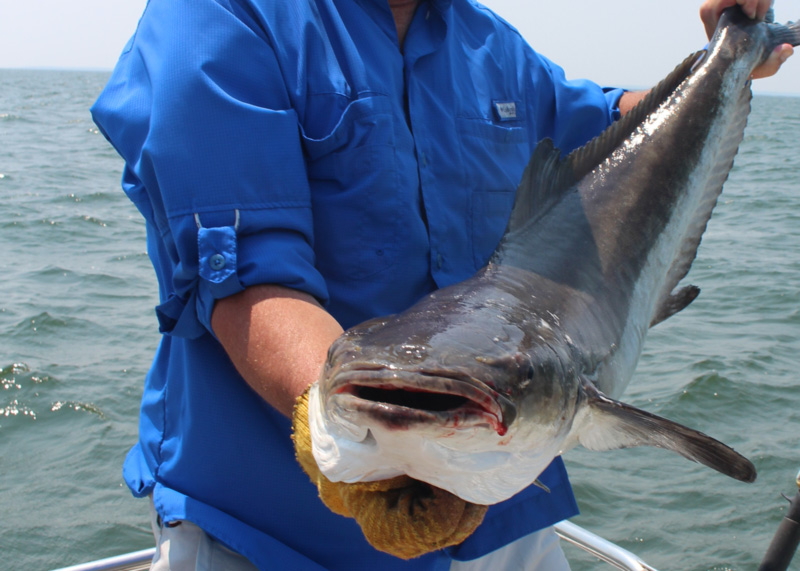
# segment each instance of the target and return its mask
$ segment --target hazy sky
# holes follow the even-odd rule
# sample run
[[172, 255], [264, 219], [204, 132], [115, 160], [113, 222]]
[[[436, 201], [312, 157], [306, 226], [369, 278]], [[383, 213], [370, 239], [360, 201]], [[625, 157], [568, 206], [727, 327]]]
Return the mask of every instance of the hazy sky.
[[[652, 85], [664, 76], [688, 54], [704, 45], [706, 40], [698, 14], [700, 0], [677, 0], [658, 2], [651, 0], [561, 0], [554, 2], [531, 0], [484, 0], [488, 5], [519, 29], [533, 47], [565, 68], [570, 78], [586, 77], [605, 85], [629, 87], [644, 87]], [[111, 69], [119, 53], [134, 30], [146, 0], [4, 0], [0, 13], [0, 68], [41, 67]], [[800, 94], [800, 49], [776, 78], [755, 82], [756, 92]], [[779, 21], [800, 20], [800, 0], [777, 0], [776, 16]]]

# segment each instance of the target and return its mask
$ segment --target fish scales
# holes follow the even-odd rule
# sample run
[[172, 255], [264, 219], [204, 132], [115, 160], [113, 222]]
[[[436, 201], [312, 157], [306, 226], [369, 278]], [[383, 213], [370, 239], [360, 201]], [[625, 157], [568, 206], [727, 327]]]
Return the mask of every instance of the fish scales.
[[538, 145], [522, 178], [506, 232], [488, 264], [468, 280], [430, 294], [404, 313], [373, 320], [350, 329], [333, 344], [320, 380], [312, 388], [309, 412], [315, 458], [329, 480], [350, 482], [376, 480], [406, 474], [481, 505], [501, 502], [534, 482], [554, 457], [578, 444], [597, 450], [646, 445], [666, 448], [742, 481], [755, 480], [755, 468], [746, 458], [709, 436], [616, 400], [631, 380], [648, 328], [680, 311], [698, 295], [698, 287], [677, 287], [688, 272], [743, 135], [749, 109], [751, 72], [781, 43], [800, 44], [800, 26], [752, 22], [736, 7], [726, 10], [707, 49], [689, 57], [626, 116], [587, 145], [564, 158], [548, 139]]

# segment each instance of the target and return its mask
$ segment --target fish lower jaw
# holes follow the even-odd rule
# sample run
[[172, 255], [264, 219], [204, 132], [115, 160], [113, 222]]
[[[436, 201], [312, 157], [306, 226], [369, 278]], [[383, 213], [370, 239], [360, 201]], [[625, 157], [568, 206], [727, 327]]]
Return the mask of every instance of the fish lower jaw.
[[320, 397], [318, 384], [313, 384], [309, 401], [309, 423], [314, 457], [323, 474], [331, 481], [352, 483], [387, 479], [403, 474], [449, 491], [467, 501], [487, 505], [504, 501], [531, 484], [554, 458], [553, 448], [531, 449], [530, 442], [519, 442], [512, 437], [518, 427], [514, 424], [505, 437], [499, 437], [492, 429], [462, 430], [445, 429], [431, 424], [419, 425], [412, 430], [395, 430], [384, 426], [383, 422], [374, 422], [369, 416], [353, 411], [346, 394], [324, 399]]

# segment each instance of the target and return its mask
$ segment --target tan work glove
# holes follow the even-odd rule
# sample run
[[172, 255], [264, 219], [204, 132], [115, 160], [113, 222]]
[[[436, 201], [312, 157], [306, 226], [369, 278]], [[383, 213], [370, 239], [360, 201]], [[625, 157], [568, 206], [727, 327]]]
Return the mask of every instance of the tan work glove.
[[460, 543], [470, 535], [482, 521], [488, 507], [467, 502], [449, 492], [404, 475], [386, 480], [351, 484], [330, 482], [320, 471], [313, 456], [308, 420], [309, 389], [297, 399], [293, 414], [293, 438], [298, 461], [317, 487], [322, 500], [334, 513], [355, 518], [369, 543], [377, 549], [403, 559], [411, 559], [442, 548]]

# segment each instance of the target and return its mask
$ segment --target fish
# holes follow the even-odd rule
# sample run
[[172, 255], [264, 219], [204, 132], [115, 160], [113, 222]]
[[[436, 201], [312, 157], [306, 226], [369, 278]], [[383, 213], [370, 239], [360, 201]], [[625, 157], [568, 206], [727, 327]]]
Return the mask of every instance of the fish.
[[469, 279], [430, 293], [404, 312], [370, 320], [347, 330], [331, 347], [320, 378], [311, 387], [309, 414], [314, 456], [322, 472], [334, 482], [374, 481], [405, 474], [477, 504], [490, 505], [506, 500], [533, 483], [553, 459], [578, 445], [596, 451], [647, 445], [667, 449], [743, 482], [754, 482], [757, 470], [747, 458], [710, 436], [618, 400], [632, 378], [649, 328], [685, 309], [700, 293], [695, 285], [682, 286], [742, 140], [750, 108], [752, 73], [780, 43], [800, 44], [800, 25], [749, 20], [737, 5], [724, 11], [708, 47], [689, 56], [632, 110], [587, 144], [565, 156], [547, 139], [539, 142], [523, 174], [505, 232], [487, 264]]

